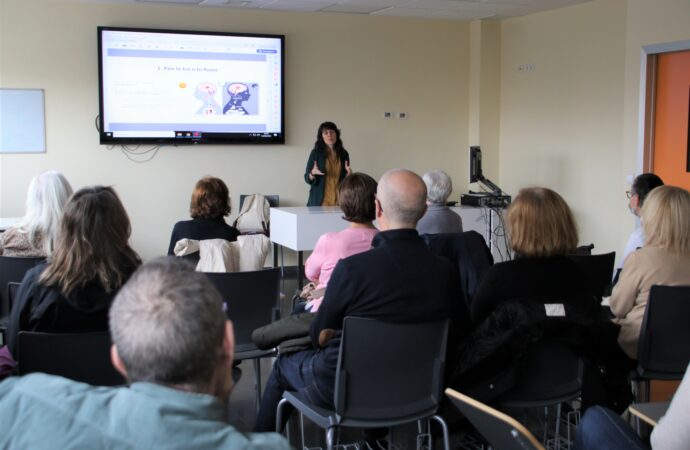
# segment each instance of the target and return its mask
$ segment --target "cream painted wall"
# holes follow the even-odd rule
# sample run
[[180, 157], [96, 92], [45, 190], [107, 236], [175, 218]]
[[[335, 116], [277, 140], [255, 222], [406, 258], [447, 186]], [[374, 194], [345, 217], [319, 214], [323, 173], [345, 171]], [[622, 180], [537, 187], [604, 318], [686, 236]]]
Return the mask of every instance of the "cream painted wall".
[[[92, 184], [114, 184], [132, 218], [134, 247], [145, 259], [165, 252], [173, 222], [187, 217], [188, 201], [196, 179], [210, 173], [228, 181], [236, 204], [240, 193], [262, 192], [280, 194], [283, 205], [304, 205], [309, 189], [302, 179], [305, 161], [315, 138], [316, 127], [322, 120], [333, 120], [343, 129], [343, 139], [352, 156], [353, 168], [377, 177], [390, 167], [403, 166], [420, 172], [439, 167], [447, 171], [456, 183], [455, 197], [466, 188], [468, 129], [468, 23], [343, 15], [286, 13], [136, 4], [89, 4], [68, 0], [36, 0], [26, 4], [21, 0], [0, 0], [0, 86], [46, 89], [47, 153], [42, 155], [0, 155], [0, 216], [15, 216], [23, 213], [23, 199], [31, 176], [51, 168], [63, 171], [76, 188]], [[162, 148], [151, 162], [139, 164], [130, 161], [118, 150], [100, 146], [93, 122], [98, 112], [96, 29], [98, 25], [231, 31], [286, 34], [287, 63], [287, 144], [283, 146], [226, 146]], [[409, 120], [383, 119], [383, 111], [408, 112]]]
[[[483, 171], [486, 177], [493, 181], [497, 180], [498, 172], [499, 146], [500, 111], [501, 53], [501, 23], [496, 21], [475, 21], [470, 24], [470, 102], [469, 135], [470, 145], [481, 145]], [[472, 186], [472, 190], [479, 190], [479, 186]]]
[[[625, 28], [626, 4], [624, 0], [601, 0], [594, 2], [503, 21], [501, 29], [500, 186], [514, 195], [522, 187], [540, 185], [552, 188], [561, 194], [573, 209], [579, 226], [581, 244], [595, 243], [597, 253], [621, 250], [630, 228], [622, 234], [620, 223], [630, 217], [621, 185], [625, 177], [623, 139], [623, 86], [625, 63]], [[520, 65], [534, 65], [534, 71], [520, 70]]]

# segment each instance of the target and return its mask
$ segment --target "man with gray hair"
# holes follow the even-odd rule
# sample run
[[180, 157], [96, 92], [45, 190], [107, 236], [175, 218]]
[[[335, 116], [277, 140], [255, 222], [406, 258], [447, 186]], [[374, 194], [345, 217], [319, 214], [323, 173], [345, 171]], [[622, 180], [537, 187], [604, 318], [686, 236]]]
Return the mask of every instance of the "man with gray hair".
[[345, 316], [367, 317], [390, 322], [413, 323], [452, 318], [455, 325], [463, 326], [457, 320], [466, 322], [468, 315], [464, 303], [457, 274], [450, 262], [431, 253], [415, 229], [417, 222], [426, 210], [426, 188], [421, 178], [410, 170], [396, 169], [385, 173], [379, 181], [375, 200], [376, 216], [381, 232], [374, 237], [371, 250], [340, 260], [333, 271], [322, 303], [312, 323], [310, 333], [315, 349], [279, 356], [266, 386], [255, 431], [274, 430], [276, 407], [284, 390], [297, 390], [320, 406], [332, 408], [336, 368], [340, 342], [339, 334]]
[[115, 367], [130, 383], [129, 387], [112, 388], [96, 387], [41, 373], [11, 378], [0, 384], [0, 409], [13, 412], [0, 421], [0, 448], [158, 448], [289, 449], [287, 441], [278, 434], [242, 434], [227, 423], [227, 405], [232, 387], [234, 340], [232, 324], [225, 316], [220, 295], [204, 274], [196, 272], [188, 263], [171, 257], [156, 259], [142, 266], [120, 290], [110, 310], [110, 326], [113, 343], [111, 358]]
[[425, 214], [419, 221], [417, 225], [417, 229], [420, 234], [461, 233], [463, 230], [461, 217], [449, 208], [446, 204], [448, 198], [452, 191], [452, 182], [449, 176], [443, 170], [435, 170], [427, 172], [423, 176], [423, 180], [427, 188], [427, 210]]

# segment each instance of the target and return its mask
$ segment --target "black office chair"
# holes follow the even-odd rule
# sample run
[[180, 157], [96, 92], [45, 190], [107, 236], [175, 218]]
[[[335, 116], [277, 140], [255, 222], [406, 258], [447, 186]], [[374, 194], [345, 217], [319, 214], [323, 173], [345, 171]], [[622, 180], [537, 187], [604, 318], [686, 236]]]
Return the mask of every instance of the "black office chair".
[[[268, 203], [270, 207], [279, 207], [279, 195], [272, 194], [270, 195], [264, 195], [264, 197]], [[273, 267], [278, 267], [278, 245], [274, 243], [273, 246]], [[253, 194], [240, 194], [240, 201], [239, 210], [241, 210], [245, 200], [248, 196]], [[269, 224], [266, 224], [266, 229], [270, 230]]]
[[[544, 338], [533, 344], [521, 362], [521, 367], [515, 387], [498, 399], [501, 409], [510, 408], [545, 408], [544, 436], [543, 441], [547, 447], [560, 448], [560, 431], [562, 403], [581, 397], [583, 381], [584, 361], [569, 348], [560, 342], [548, 338]], [[555, 426], [553, 437], [549, 438], [549, 422], [548, 407], [556, 404], [556, 411], [554, 419]], [[576, 417], [571, 417], [574, 426], [578, 420]], [[568, 428], [567, 442], [571, 441]], [[550, 439], [555, 445], [548, 445]]]
[[108, 332], [86, 333], [52, 333], [21, 331], [18, 334], [17, 352], [16, 356], [18, 373], [22, 375], [35, 372], [41, 372], [60, 376], [94, 385], [109, 386], [125, 385], [126, 381], [113, 366], [110, 359], [111, 351], [111, 340]]
[[8, 301], [10, 310], [10, 312], [12, 307], [17, 296], [18, 291], [21, 284], [20, 282], [11, 282], [7, 284], [7, 289]]
[[8, 315], [10, 310], [7, 289], [7, 284], [11, 282], [21, 282], [27, 271], [39, 264], [45, 262], [45, 257], [24, 257], [6, 256], [0, 255], [0, 316], [4, 317]]
[[448, 320], [411, 324], [389, 323], [366, 318], [346, 317], [343, 323], [340, 351], [337, 365], [333, 411], [324, 409], [312, 404], [298, 392], [285, 391], [277, 411], [277, 429], [282, 428], [284, 406], [291, 404], [321, 428], [326, 429], [327, 450], [333, 449], [336, 429], [340, 427], [374, 428], [389, 427], [432, 418], [442, 426], [445, 449], [449, 449], [448, 428], [443, 419], [436, 414], [441, 399], [448, 327]]
[[606, 254], [591, 255], [575, 254], [567, 255], [567, 258], [577, 264], [584, 273], [589, 293], [597, 297], [600, 303], [602, 297], [610, 295], [612, 283], [612, 279], [615, 260], [615, 252], [605, 253]]
[[[15, 282], [11, 282], [7, 284], [7, 295], [9, 306], [10, 312], [16, 296], [18, 290], [22, 283]], [[9, 323], [9, 315], [4, 317], [0, 318], [0, 346], [5, 345], [5, 334], [7, 327]]]
[[235, 361], [252, 360], [255, 373], [256, 405], [257, 411], [260, 405], [262, 388], [261, 383], [260, 358], [276, 356], [276, 349], [262, 350], [258, 349], [251, 339], [252, 330], [271, 323], [276, 317], [279, 310], [280, 284], [280, 268], [269, 268], [257, 271], [225, 273], [205, 273], [210, 280], [220, 292], [225, 304], [227, 317], [233, 321], [235, 338]]
[[634, 381], [638, 382], [638, 401], [649, 401], [649, 380], [655, 379], [662, 380], [681, 380], [690, 361], [690, 329], [690, 286], [667, 286], [655, 285], [651, 287], [638, 342], [638, 366], [634, 375]]
[[544, 450], [544, 448], [532, 434], [529, 430], [513, 418], [478, 401], [462, 394], [448, 387], [445, 392], [447, 396], [452, 402], [490, 444], [493, 448], [503, 450]]

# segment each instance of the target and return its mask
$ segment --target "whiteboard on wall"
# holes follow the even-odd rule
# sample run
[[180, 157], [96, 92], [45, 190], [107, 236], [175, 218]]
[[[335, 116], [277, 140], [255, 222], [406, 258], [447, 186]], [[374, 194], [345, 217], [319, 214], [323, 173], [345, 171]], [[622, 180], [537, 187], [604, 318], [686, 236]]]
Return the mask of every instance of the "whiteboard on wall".
[[41, 153], [46, 152], [45, 135], [44, 89], [12, 89], [0, 88], [0, 153]]

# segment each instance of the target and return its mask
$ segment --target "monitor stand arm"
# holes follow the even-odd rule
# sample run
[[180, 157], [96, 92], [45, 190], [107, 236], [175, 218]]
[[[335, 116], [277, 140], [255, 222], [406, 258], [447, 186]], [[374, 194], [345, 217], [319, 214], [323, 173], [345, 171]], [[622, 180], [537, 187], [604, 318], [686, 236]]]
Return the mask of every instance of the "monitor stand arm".
[[501, 195], [503, 191], [502, 190], [502, 189], [495, 184], [487, 178], [486, 178], [482, 176], [479, 180], [479, 182], [487, 187], [491, 190], [494, 195]]

